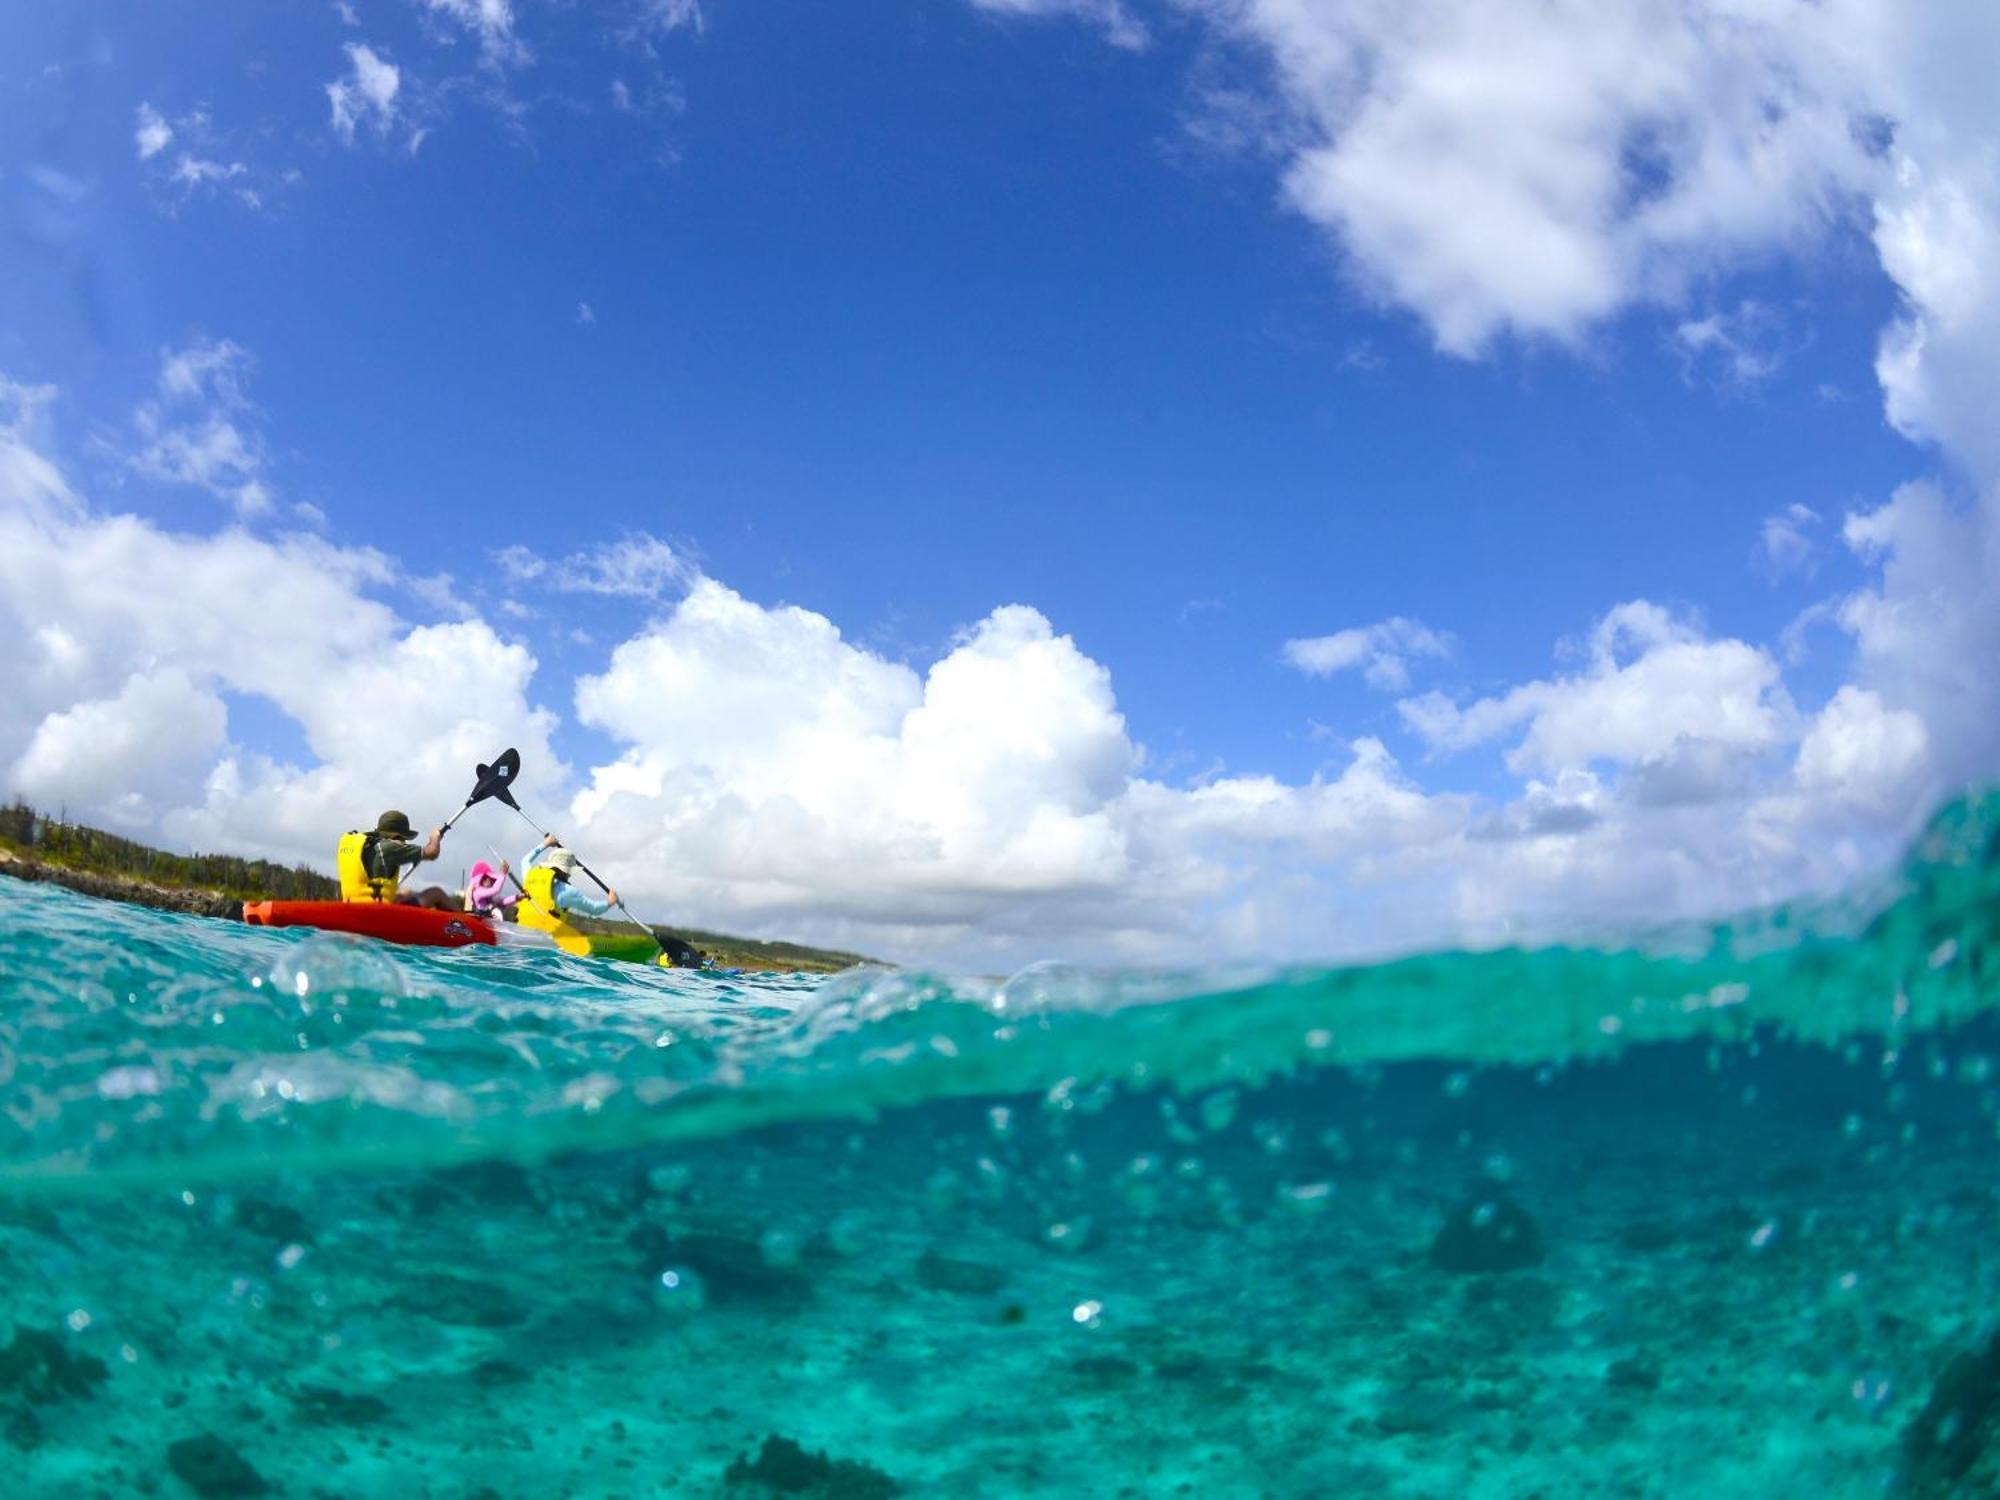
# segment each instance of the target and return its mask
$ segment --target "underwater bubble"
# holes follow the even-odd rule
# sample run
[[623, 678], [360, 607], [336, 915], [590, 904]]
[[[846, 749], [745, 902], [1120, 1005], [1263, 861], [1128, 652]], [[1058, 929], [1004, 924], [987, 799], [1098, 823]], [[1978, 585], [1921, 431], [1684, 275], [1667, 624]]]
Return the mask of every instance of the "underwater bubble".
[[1251, 1125], [1251, 1134], [1261, 1148], [1269, 1155], [1280, 1155], [1289, 1150], [1291, 1139], [1291, 1130], [1288, 1125], [1270, 1120], [1259, 1120]]
[[936, 1209], [948, 1209], [957, 1206], [964, 1198], [963, 1183], [959, 1173], [949, 1168], [938, 1168], [925, 1182], [925, 1193], [930, 1204]]
[[1078, 1326], [1095, 1327], [1100, 1323], [1103, 1312], [1102, 1302], [1095, 1300], [1087, 1300], [1076, 1305], [1072, 1310], [1072, 1319]]
[[280, 955], [268, 972], [269, 981], [279, 994], [293, 996], [301, 1013], [310, 1014], [321, 1004], [336, 1004], [356, 998], [392, 1001], [408, 996], [401, 968], [381, 951], [383, 945], [343, 934], [318, 933]]
[[655, 1165], [646, 1172], [646, 1184], [651, 1191], [662, 1196], [677, 1196], [687, 1188], [693, 1176], [691, 1167], [681, 1162]]
[[1449, 1098], [1463, 1098], [1469, 1091], [1472, 1084], [1472, 1075], [1468, 1070], [1454, 1070], [1444, 1079], [1443, 1090]]
[[1298, 1214], [1307, 1215], [1320, 1213], [1328, 1207], [1335, 1193], [1335, 1185], [1325, 1180], [1311, 1183], [1281, 1185], [1278, 1190], [1278, 1198], [1282, 1206]]
[[1005, 1139], [1012, 1134], [1013, 1126], [1013, 1111], [1005, 1106], [994, 1106], [987, 1111], [987, 1116], [989, 1129], [996, 1138]]
[[1090, 1248], [1094, 1241], [1095, 1222], [1088, 1216], [1078, 1216], [1074, 1218], [1048, 1223], [1042, 1231], [1042, 1242], [1052, 1249], [1075, 1253]]
[[1159, 1207], [1163, 1194], [1162, 1190], [1163, 1182], [1160, 1158], [1146, 1154], [1134, 1158], [1127, 1164], [1120, 1178], [1117, 1189], [1119, 1197], [1131, 1209], [1142, 1214], [1151, 1213]]
[[654, 1278], [652, 1290], [655, 1304], [662, 1310], [676, 1317], [692, 1316], [702, 1311], [706, 1304], [706, 1287], [700, 1275], [689, 1267], [671, 1266], [661, 1270]]
[[1779, 1226], [1776, 1220], [1767, 1220], [1756, 1228], [1749, 1237], [1748, 1244], [1751, 1249], [1761, 1251], [1767, 1248], [1775, 1242], [1779, 1233]]
[[1894, 1384], [1886, 1377], [1864, 1376], [1855, 1380], [1851, 1388], [1855, 1401], [1870, 1415], [1878, 1414], [1894, 1400]]
[[827, 1225], [824, 1238], [829, 1248], [839, 1255], [850, 1258], [860, 1255], [868, 1246], [867, 1220], [857, 1212], [850, 1210], [837, 1215]]
[[1029, 965], [1006, 980], [989, 999], [989, 1009], [996, 1015], [1014, 1017], [1039, 1014], [1059, 1007], [1074, 1006], [1091, 995], [1096, 987], [1084, 971], [1062, 961], [1048, 960]]
[[156, 1096], [164, 1090], [158, 1071], [153, 1067], [141, 1065], [127, 1065], [110, 1068], [98, 1077], [96, 1088], [100, 1096], [108, 1100], [122, 1100], [131, 1098]]
[[766, 1231], [758, 1237], [758, 1250], [764, 1264], [775, 1269], [788, 1269], [798, 1267], [803, 1257], [803, 1241], [800, 1235], [788, 1229], [774, 1228]]
[[1203, 1127], [1211, 1133], [1219, 1133], [1229, 1128], [1234, 1122], [1240, 1095], [1235, 1089], [1223, 1089], [1210, 1094], [1202, 1099], [1199, 1106], [1199, 1114]]

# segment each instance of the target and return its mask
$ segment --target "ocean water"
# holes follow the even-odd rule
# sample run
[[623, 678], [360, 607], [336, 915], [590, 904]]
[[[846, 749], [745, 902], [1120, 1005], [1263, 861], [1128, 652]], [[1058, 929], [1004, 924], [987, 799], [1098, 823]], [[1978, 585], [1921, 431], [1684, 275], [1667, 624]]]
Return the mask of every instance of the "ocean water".
[[1585, 949], [1429, 955], [1357, 969], [1105, 974], [1042, 965], [1000, 982], [904, 973], [720, 978], [505, 950], [440, 953], [162, 915], [10, 882], [0, 916], [0, 1459], [9, 1495], [772, 1496], [1844, 1497], [2000, 1494], [2000, 796], [1946, 807], [1898, 870], [1837, 902]]

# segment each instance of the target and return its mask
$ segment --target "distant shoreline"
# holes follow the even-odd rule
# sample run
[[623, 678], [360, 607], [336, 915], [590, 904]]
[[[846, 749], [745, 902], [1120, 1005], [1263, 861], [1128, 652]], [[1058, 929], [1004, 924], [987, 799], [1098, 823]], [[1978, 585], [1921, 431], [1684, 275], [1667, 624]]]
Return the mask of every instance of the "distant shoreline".
[[[0, 874], [29, 882], [53, 884], [87, 896], [169, 912], [241, 922], [243, 901], [258, 898], [258, 893], [221, 890], [205, 886], [162, 882], [119, 871], [93, 868], [87, 863], [57, 859], [0, 835]], [[831, 973], [875, 961], [860, 955], [782, 942], [740, 938], [722, 934], [661, 926], [652, 931], [693, 945], [720, 967], [773, 972]], [[98, 835], [129, 849], [144, 847]], [[87, 835], [97, 832], [74, 825], [64, 825]]]

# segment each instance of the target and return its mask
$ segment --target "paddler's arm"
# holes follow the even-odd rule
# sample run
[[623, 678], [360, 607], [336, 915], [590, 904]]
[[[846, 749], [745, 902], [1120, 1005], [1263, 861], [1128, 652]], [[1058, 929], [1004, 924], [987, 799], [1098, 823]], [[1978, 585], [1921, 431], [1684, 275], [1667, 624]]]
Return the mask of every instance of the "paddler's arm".
[[564, 910], [580, 915], [592, 917], [602, 917], [616, 904], [617, 898], [615, 890], [609, 893], [608, 899], [600, 900], [589, 896], [580, 890], [572, 882], [560, 882], [556, 888], [556, 904]]

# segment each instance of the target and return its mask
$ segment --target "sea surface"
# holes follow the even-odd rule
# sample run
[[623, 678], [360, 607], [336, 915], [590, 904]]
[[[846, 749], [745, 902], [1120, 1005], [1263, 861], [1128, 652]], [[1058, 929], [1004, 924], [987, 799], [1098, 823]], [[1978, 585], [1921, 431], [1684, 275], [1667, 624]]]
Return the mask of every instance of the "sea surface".
[[1902, 865], [1838, 901], [1588, 948], [1431, 954], [1364, 968], [1102, 973], [1044, 964], [1002, 981], [871, 970], [835, 977], [713, 977], [509, 950], [434, 952], [159, 914], [9, 881], [0, 908], [0, 1465], [7, 1495], [872, 1498], [877, 1496], [1842, 1497], [2000, 1495], [2000, 795], [1945, 807]]

